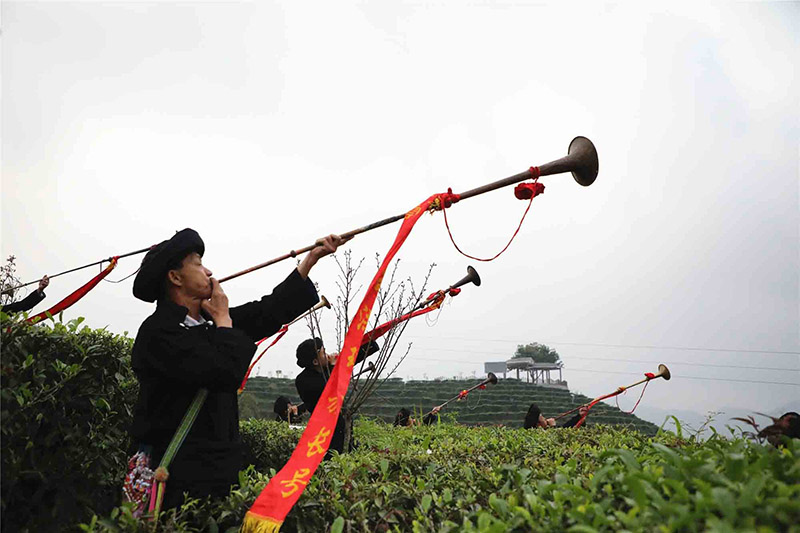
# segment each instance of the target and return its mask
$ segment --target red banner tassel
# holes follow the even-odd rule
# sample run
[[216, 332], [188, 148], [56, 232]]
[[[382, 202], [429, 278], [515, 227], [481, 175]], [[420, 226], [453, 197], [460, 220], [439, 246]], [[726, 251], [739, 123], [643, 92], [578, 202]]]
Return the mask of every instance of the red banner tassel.
[[49, 315], [54, 316], [68, 308], [78, 301], [92, 289], [116, 267], [118, 258], [116, 256], [111, 259], [110, 264], [101, 272], [87, 283], [46, 311], [37, 314], [27, 319], [28, 322], [33, 323], [45, 318]]
[[406, 214], [402, 225], [391, 248], [385, 257], [370, 285], [347, 332], [339, 359], [316, 407], [290, 459], [284, 466], [269, 482], [245, 516], [241, 529], [241, 533], [271, 533], [278, 532], [286, 516], [298, 500], [328, 450], [344, 397], [347, 392], [358, 349], [362, 344], [368, 322], [386, 270], [421, 215], [426, 212], [434, 201], [442, 202], [442, 195], [437, 194], [429, 198]]

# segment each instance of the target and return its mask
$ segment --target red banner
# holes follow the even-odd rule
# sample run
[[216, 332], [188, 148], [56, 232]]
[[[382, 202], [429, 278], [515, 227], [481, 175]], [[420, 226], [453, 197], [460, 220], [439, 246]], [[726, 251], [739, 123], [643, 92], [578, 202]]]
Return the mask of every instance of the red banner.
[[[246, 385], [248, 379], [251, 372], [260, 359], [266, 352], [266, 351], [274, 345], [287, 333], [288, 329], [288, 325], [284, 325], [277, 333], [278, 333], [276, 337], [255, 359], [250, 365], [248, 369], [238, 390], [238, 394], [242, 394]], [[267, 338], [259, 340], [256, 344], [259, 345]]]
[[402, 245], [419, 217], [430, 208], [436, 208], [444, 204], [444, 195], [434, 195], [407, 213], [393, 244], [380, 266], [368, 289], [346, 334], [340, 357], [300, 440], [288, 462], [269, 482], [245, 516], [241, 529], [241, 533], [273, 533], [278, 532], [286, 516], [298, 500], [328, 450], [344, 397], [347, 392], [357, 353], [362, 343], [371, 312], [387, 267]]
[[45, 318], [49, 315], [54, 316], [76, 303], [92, 289], [116, 267], [118, 258], [114, 256], [108, 266], [100, 273], [83, 286], [72, 293], [48, 310], [28, 318], [27, 321], [33, 323]]
[[439, 308], [447, 294], [443, 291], [432, 295], [433, 299], [432, 303], [424, 308], [416, 310], [398, 317], [378, 326], [363, 336], [362, 345], [375, 340], [382, 336], [397, 325], [407, 320], [430, 312]]

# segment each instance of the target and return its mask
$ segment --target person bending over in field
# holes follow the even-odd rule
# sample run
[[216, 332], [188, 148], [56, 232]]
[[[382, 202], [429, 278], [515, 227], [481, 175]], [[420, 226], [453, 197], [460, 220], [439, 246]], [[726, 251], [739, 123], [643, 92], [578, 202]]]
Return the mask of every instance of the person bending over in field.
[[[547, 429], [556, 427], [556, 422], [555, 418], [545, 418], [541, 413], [541, 411], [537, 404], [533, 403], [530, 406], [524, 421], [524, 429], [537, 428]], [[563, 428], [571, 428], [575, 426], [588, 411], [586, 407], [582, 406], [576, 415], [558, 427]]]

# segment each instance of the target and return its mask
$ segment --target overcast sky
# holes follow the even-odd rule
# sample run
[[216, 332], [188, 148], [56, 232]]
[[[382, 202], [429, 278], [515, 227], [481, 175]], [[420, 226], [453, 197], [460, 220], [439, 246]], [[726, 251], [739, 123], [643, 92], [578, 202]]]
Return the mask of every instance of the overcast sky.
[[[594, 186], [583, 188], [566, 175], [543, 178], [547, 192], [536, 199], [511, 249], [494, 262], [480, 263], [461, 257], [448, 240], [441, 214], [421, 219], [400, 253], [402, 275], [418, 279], [433, 262], [432, 288], [447, 287], [474, 265], [484, 281], [480, 288], [470, 287], [443, 309], [434, 326], [418, 319], [405, 332], [413, 350], [399, 370], [400, 377], [483, 376], [483, 362], [509, 359], [518, 344], [540, 341], [560, 351], [571, 390], [596, 397], [667, 363], [674, 379], [652, 384], [642, 405], [655, 409], [767, 411], [800, 404], [800, 3], [637, 4], [488, 2], [383, 2], [124, 3], [2, 2], [2, 255], [14, 254], [23, 281], [154, 244], [189, 226], [206, 241], [205, 263], [220, 277], [305, 245], [324, 234], [341, 232], [405, 211], [437, 191], [463, 191], [562, 157], [576, 134], [590, 138], [599, 150], [600, 174]], [[455, 205], [448, 216], [457, 243], [471, 255], [494, 256], [512, 235], [526, 206], [507, 188]], [[132, 279], [116, 285], [103, 283], [64, 315], [132, 335], [154, 307], [132, 298]], [[286, 262], [224, 284], [233, 305], [262, 296], [292, 270]], [[347, 245], [356, 257], [368, 257], [361, 281], [366, 284], [374, 273], [374, 253], [386, 253], [399, 226], [393, 225], [358, 237]], [[270, 353], [258, 371], [295, 374], [294, 348], [308, 333], [299, 324]], [[45, 303], [54, 304], [97, 272], [87, 270], [53, 280]], [[335, 297], [336, 265], [326, 258], [311, 271], [321, 293]], [[135, 272], [141, 257], [123, 259], [109, 280]], [[331, 316], [323, 318], [329, 349], [335, 342]]]

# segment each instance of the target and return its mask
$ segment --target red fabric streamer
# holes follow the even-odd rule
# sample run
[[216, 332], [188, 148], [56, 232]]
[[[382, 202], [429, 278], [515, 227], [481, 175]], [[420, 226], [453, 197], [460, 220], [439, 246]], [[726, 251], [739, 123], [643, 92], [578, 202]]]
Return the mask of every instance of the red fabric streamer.
[[363, 336], [362, 346], [379, 338], [385, 334], [391, 329], [397, 325], [407, 320], [430, 312], [439, 308], [444, 298], [444, 294], [440, 293], [433, 293], [428, 299], [436, 298], [431, 304], [422, 309], [419, 309], [403, 315], [378, 326]]
[[386, 255], [370, 285], [346, 334], [339, 361], [331, 375], [299, 441], [288, 462], [268, 483], [246, 515], [240, 531], [244, 533], [257, 532], [278, 532], [286, 516], [297, 501], [327, 452], [345, 395], [348, 389], [357, 353], [362, 344], [366, 328], [382, 281], [389, 264], [408, 236], [420, 216], [431, 208], [435, 202], [443, 206], [447, 197], [441, 193], [429, 198], [407, 213], [400, 229], [392, 246]]
[[[288, 330], [288, 326], [284, 325], [277, 333], [276, 337], [251, 363], [242, 382], [238, 391], [238, 394], [242, 394], [244, 390], [247, 381], [251, 372], [260, 359], [266, 352], [270, 348], [274, 345], [286, 334]], [[256, 344], [257, 346], [261, 344], [266, 338], [259, 340]]]
[[111, 263], [101, 272], [84, 285], [72, 293], [49, 309], [45, 311], [28, 318], [27, 321], [31, 323], [35, 323], [42, 319], [47, 318], [47, 315], [54, 316], [68, 308], [77, 302], [91, 290], [116, 267], [119, 256], [111, 257]]

